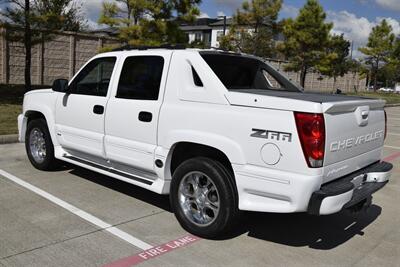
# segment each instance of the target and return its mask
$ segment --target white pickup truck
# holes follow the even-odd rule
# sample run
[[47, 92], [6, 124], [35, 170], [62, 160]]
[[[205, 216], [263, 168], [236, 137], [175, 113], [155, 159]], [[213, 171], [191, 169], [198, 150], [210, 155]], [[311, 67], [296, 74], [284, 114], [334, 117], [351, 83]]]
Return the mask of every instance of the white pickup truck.
[[214, 50], [180, 49], [176, 47], [168, 49], [130, 49], [126, 47], [117, 51], [101, 54], [92, 59], [69, 81], [60, 79], [55, 81], [52, 89], [31, 91], [25, 95], [22, 114], [18, 118], [20, 141], [26, 143], [27, 154], [32, 164], [40, 170], [49, 170], [62, 160], [161, 194], [169, 194], [171, 205], [180, 224], [191, 233], [204, 237], [214, 237], [225, 232], [236, 222], [241, 211], [275, 212], [282, 213], [306, 212], [316, 215], [332, 214], [348, 208], [358, 210], [371, 203], [371, 195], [388, 183], [393, 165], [381, 161], [386, 130], [385, 101], [339, 95], [327, 95], [307, 93], [261, 59], [247, 55]]

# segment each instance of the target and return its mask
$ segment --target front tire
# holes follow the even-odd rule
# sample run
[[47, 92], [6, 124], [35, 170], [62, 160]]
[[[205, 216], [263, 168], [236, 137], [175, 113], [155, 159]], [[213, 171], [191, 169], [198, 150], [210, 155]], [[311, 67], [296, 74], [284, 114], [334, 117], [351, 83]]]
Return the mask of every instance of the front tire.
[[25, 139], [25, 146], [28, 157], [32, 165], [36, 168], [40, 170], [46, 171], [55, 169], [58, 163], [54, 156], [54, 148], [48, 128], [46, 121], [43, 119], [36, 119], [28, 122], [27, 129]]
[[177, 219], [183, 228], [194, 235], [206, 238], [216, 238], [229, 232], [235, 223], [239, 213], [238, 207], [237, 194], [231, 175], [222, 164], [207, 158], [193, 158], [182, 163], [176, 170], [173, 175], [171, 186], [170, 199], [171, 205]]

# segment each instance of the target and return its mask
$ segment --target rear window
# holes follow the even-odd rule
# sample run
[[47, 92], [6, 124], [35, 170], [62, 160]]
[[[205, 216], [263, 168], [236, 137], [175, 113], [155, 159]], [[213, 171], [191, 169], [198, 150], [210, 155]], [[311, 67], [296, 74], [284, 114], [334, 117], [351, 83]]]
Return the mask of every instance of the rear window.
[[302, 90], [298, 88], [283, 76], [262, 61], [255, 58], [231, 54], [207, 53], [200, 54], [228, 90], [258, 89], [273, 90], [296, 91]]

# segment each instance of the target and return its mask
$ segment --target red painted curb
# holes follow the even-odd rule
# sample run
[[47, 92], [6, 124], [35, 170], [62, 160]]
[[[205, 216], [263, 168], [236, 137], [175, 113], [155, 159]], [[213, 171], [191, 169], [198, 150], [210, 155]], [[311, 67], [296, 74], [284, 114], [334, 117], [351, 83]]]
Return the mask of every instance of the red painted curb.
[[400, 152], [399, 152], [392, 154], [382, 160], [385, 161], [390, 162], [400, 157]]

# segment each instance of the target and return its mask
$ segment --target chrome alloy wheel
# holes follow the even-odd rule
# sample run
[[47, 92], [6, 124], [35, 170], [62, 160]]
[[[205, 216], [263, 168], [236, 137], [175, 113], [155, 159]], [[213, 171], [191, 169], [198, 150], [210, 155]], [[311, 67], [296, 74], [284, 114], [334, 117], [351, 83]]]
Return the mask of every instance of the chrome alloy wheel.
[[194, 171], [186, 174], [180, 183], [179, 187], [178, 196], [180, 205], [187, 219], [188, 219], [193, 223], [199, 226], [204, 227], [209, 225], [214, 222], [218, 215], [220, 206], [220, 200], [218, 191], [215, 185], [209, 177], [202, 172]]
[[30, 152], [32, 156], [37, 163], [43, 163], [46, 157], [46, 145], [43, 132], [39, 129], [38, 128], [34, 128], [30, 133], [29, 140]]

